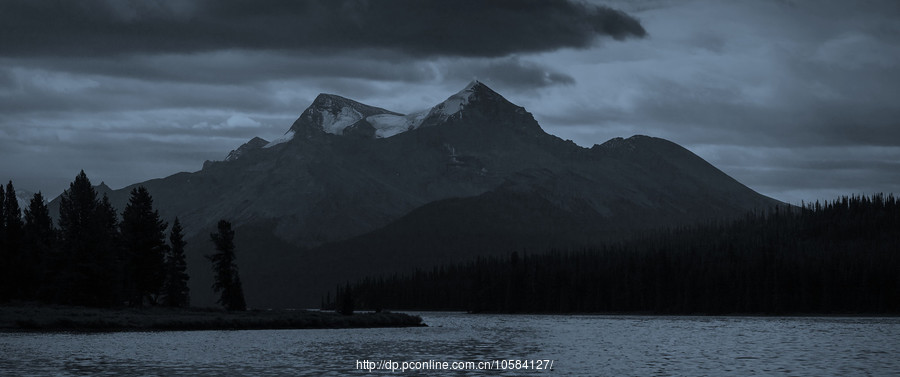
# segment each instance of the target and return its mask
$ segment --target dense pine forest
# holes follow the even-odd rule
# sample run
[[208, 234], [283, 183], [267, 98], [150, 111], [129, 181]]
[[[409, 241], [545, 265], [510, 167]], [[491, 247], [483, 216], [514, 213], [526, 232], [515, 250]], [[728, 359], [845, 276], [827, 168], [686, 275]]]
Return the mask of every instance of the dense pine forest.
[[98, 307], [160, 305], [172, 307], [187, 307], [189, 302], [182, 227], [176, 217], [166, 240], [167, 223], [161, 220], [150, 193], [143, 187], [133, 189], [128, 203], [120, 217], [106, 196], [99, 197], [83, 170], [60, 197], [58, 227], [54, 225], [43, 196], [39, 192], [32, 197], [27, 208], [20, 210], [12, 181], [0, 190], [0, 302], [31, 302]]
[[410, 274], [369, 278], [341, 288], [332, 302], [330, 294], [322, 303], [326, 306], [347, 302], [345, 294], [350, 293], [355, 307], [367, 309], [461, 310], [474, 312], [529, 313], [564, 313], [587, 312], [689, 314], [900, 314], [900, 205], [894, 195], [842, 197], [830, 203], [776, 208], [764, 213], [751, 213], [736, 221], [712, 223], [667, 231], [593, 249], [573, 251], [554, 250], [544, 254], [523, 254], [513, 251], [507, 257], [481, 258], [468, 263], [435, 267]]

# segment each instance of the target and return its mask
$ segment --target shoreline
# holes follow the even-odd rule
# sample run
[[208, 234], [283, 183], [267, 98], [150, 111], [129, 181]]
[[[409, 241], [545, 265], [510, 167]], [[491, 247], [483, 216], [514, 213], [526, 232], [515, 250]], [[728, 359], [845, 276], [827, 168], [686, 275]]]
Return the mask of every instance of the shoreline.
[[240, 312], [229, 312], [221, 309], [148, 307], [144, 308], [98, 308], [52, 305], [13, 305], [0, 307], [0, 332], [44, 332], [67, 331], [93, 332], [160, 331], [246, 330], [295, 329], [386, 328], [391, 327], [426, 327], [420, 316], [388, 312], [378, 313], [362, 312], [347, 316], [336, 313], [310, 310], [251, 310]]
[[677, 313], [655, 312], [533, 312], [496, 312], [490, 311], [472, 312], [464, 310], [444, 309], [438, 310], [405, 308], [400, 311], [419, 314], [423, 313], [457, 313], [469, 315], [509, 315], [514, 316], [518, 315], [559, 316], [593, 316], [616, 317], [692, 317], [715, 318], [900, 318], [900, 313], [889, 312], [885, 313], [819, 313], [815, 312], [807, 313], [759, 313], [755, 312], [741, 313]]

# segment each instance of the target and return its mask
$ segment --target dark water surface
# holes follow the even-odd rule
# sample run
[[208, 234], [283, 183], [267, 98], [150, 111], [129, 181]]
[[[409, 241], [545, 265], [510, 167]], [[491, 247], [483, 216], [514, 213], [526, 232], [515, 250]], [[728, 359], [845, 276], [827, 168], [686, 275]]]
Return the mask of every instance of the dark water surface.
[[[0, 333], [0, 376], [54, 375], [334, 375], [527, 375], [531, 376], [590, 375], [701, 375], [882, 376], [900, 374], [900, 318], [792, 318], [628, 316], [470, 315], [458, 313], [420, 313], [430, 327], [395, 329], [299, 330], [90, 333]], [[526, 361], [553, 360], [552, 370], [543, 369], [442, 371], [424, 370], [391, 371], [387, 370], [357, 370], [357, 360], [404, 362], [487, 362], [512, 359]]]

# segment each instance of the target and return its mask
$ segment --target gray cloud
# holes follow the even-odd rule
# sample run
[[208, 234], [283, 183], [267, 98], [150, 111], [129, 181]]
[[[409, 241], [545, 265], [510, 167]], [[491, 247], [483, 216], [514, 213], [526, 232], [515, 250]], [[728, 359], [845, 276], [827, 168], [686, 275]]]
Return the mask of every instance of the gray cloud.
[[272, 80], [334, 78], [349, 80], [364, 80], [406, 82], [423, 82], [447, 79], [468, 81], [476, 77], [512, 88], [534, 88], [575, 83], [574, 78], [545, 65], [515, 56], [491, 59], [475, 58], [395, 59], [382, 53], [373, 55], [350, 52], [323, 56], [305, 53], [290, 53], [266, 51], [227, 50], [192, 54], [171, 54], [126, 56], [115, 59], [96, 57], [72, 57], [64, 59], [40, 58], [0, 59], [0, 88], [11, 85], [14, 77], [3, 66], [27, 67], [30, 72], [38, 69], [48, 72], [56, 72], [56, 76], [63, 74], [100, 77], [131, 78], [152, 82], [167, 81], [182, 83], [249, 85]]
[[512, 89], [533, 89], [556, 85], [570, 85], [575, 83], [575, 79], [570, 75], [556, 71], [546, 66], [515, 57], [501, 59], [469, 61], [461, 64], [446, 64], [446, 75], [453, 78], [464, 80], [470, 80], [476, 78], [480, 78], [490, 85], [497, 85]]
[[714, 143], [751, 146], [803, 146], [822, 145], [827, 146], [872, 145], [900, 146], [900, 108], [889, 103], [892, 99], [885, 97], [861, 101], [851, 101], [841, 98], [832, 99], [803, 95], [782, 98], [777, 103], [758, 103], [750, 100], [740, 93], [728, 89], [712, 88], [658, 82], [646, 88], [646, 94], [636, 105], [632, 118], [637, 117], [648, 123], [654, 123], [666, 134], [680, 134], [676, 138], [693, 143]]
[[[672, 139], [683, 144], [714, 144], [753, 146], [900, 146], [900, 108], [895, 101], [900, 95], [900, 66], [881, 67], [876, 63], [867, 63], [862, 66], [843, 60], [817, 61], [813, 59], [785, 54], [771, 58], [785, 62], [758, 79], [753, 76], [737, 79], [726, 76], [741, 74], [747, 67], [733, 66], [731, 73], [693, 73], [689, 76], [656, 74], [643, 76], [629, 81], [629, 88], [634, 94], [627, 98], [627, 105], [616, 103], [567, 103], [542, 118], [557, 126], [569, 126], [630, 124], [634, 130]], [[869, 62], [881, 62], [877, 57], [891, 57], [893, 48], [874, 53]]]
[[197, 171], [204, 160], [222, 160], [227, 153], [256, 135], [271, 136], [282, 134], [293, 119], [262, 114], [246, 114], [223, 111], [173, 109], [164, 110], [106, 113], [102, 118], [95, 115], [68, 112], [41, 114], [24, 117], [4, 116], [0, 122], [0, 150], [4, 154], [0, 161], [0, 170], [19, 187], [45, 191], [50, 196], [58, 194], [79, 170], [84, 169], [98, 181], [104, 180], [114, 188], [149, 179], [167, 176], [179, 171]]
[[68, 57], [64, 59], [41, 57], [10, 59], [0, 59], [0, 64], [11, 65], [72, 73], [127, 78], [137, 78], [150, 81], [168, 81], [184, 83], [200, 83], [242, 85], [252, 84], [260, 81], [324, 77], [339, 77], [351, 79], [403, 81], [419, 81], [433, 78], [433, 72], [416, 60], [408, 59], [397, 61], [383, 54], [362, 54], [350, 52], [327, 56], [298, 52], [253, 51], [245, 50], [223, 50], [199, 53], [183, 54], [128, 55], [113, 59], [106, 57]]
[[747, 183], [752, 183], [753, 187], [777, 198], [797, 204], [801, 201], [830, 200], [840, 195], [859, 194], [872, 194], [878, 192], [900, 192], [900, 183], [896, 172], [900, 170], [900, 147], [861, 146], [763, 147], [725, 146], [706, 145], [694, 147], [695, 152], [715, 161], [716, 166]]
[[519, 52], [550, 51], [566, 47], [582, 48], [590, 46], [599, 35], [620, 39], [647, 35], [639, 21], [623, 12], [599, 5], [552, 0], [498, 1], [467, 0], [445, 1], [398, 0], [387, 1], [345, 0], [293, 1], [199, 0], [180, 2], [94, 0], [82, 1], [8, 0], [0, 3], [0, 54], [7, 56], [100, 56], [142, 53], [183, 53], [233, 49], [314, 51], [339, 51], [363, 48], [396, 50], [414, 56], [474, 56], [497, 57]]
[[[201, 54], [130, 57], [119, 59], [79, 58], [60, 59], [42, 58], [16, 59], [0, 59], [0, 77], [6, 77], [7, 84], [0, 87], [0, 119], [17, 114], [38, 114], [43, 117], [53, 113], [67, 113], [66, 117], [77, 120], [72, 112], [90, 116], [112, 112], [209, 108], [247, 112], [298, 115], [317, 92], [330, 92], [377, 104], [385, 95], [383, 82], [433, 85], [438, 82], [448, 82], [445, 96], [457, 90], [474, 78], [478, 78], [499, 89], [525, 91], [548, 86], [575, 83], [572, 77], [541, 64], [517, 57], [492, 59], [474, 58], [445, 58], [430, 60], [410, 60], [398, 63], [369, 59], [350, 54], [328, 57], [305, 56], [301, 57], [270, 52], [227, 51]], [[411, 111], [434, 103], [401, 103], [398, 111]], [[281, 98], [285, 92], [294, 94], [289, 98]]]

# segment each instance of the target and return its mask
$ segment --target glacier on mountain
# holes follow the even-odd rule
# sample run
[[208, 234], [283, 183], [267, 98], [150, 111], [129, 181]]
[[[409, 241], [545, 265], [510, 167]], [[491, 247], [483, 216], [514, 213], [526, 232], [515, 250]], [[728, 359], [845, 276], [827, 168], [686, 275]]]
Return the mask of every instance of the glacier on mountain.
[[[346, 128], [364, 119], [368, 123], [375, 129], [375, 138], [387, 138], [401, 133], [419, 128], [427, 119], [436, 118], [443, 121], [458, 113], [468, 104], [478, 85], [484, 85], [477, 81], [472, 81], [462, 90], [432, 108], [414, 112], [405, 115], [391, 112], [382, 113], [366, 116], [355, 107], [372, 107], [334, 95], [321, 94], [310, 108], [302, 116], [309, 122], [318, 123], [317, 126], [324, 132], [341, 136]], [[294, 133], [289, 133], [265, 146], [270, 147], [293, 139]], [[316, 119], [315, 114], [319, 114], [320, 118]]]
[[290, 130], [280, 137], [275, 139], [267, 144], [268, 145], [263, 146], [263, 148], [270, 148], [276, 145], [284, 143], [289, 141], [293, 139], [296, 133], [292, 130]]

